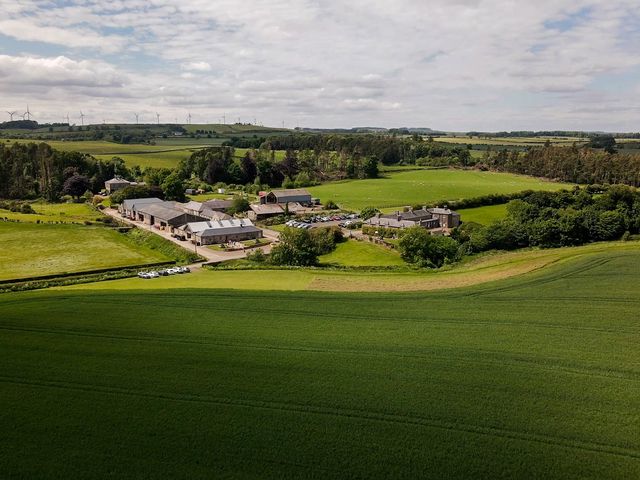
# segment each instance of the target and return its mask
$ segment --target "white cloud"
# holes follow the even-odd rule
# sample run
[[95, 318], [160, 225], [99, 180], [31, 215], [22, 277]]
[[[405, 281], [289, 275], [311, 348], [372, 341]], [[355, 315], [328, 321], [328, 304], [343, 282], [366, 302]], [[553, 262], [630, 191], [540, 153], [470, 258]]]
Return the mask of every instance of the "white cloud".
[[[636, 53], [640, 44], [640, 21], [636, 0], [542, 0], [520, 3], [509, 0], [353, 0], [347, 3], [336, 0], [194, 0], [66, 1], [64, 5], [36, 0], [25, 0], [7, 5], [0, 23], [2, 33], [19, 41], [19, 50], [0, 47], [0, 101], [37, 99], [43, 110], [60, 104], [84, 102], [97, 111], [107, 105], [111, 116], [127, 118], [132, 110], [166, 111], [165, 116], [183, 116], [179, 108], [215, 120], [224, 113], [247, 118], [259, 117], [264, 123], [281, 124], [282, 118], [301, 119], [305, 125], [330, 126], [372, 125], [416, 125], [450, 129], [574, 128], [577, 124], [596, 129], [637, 129], [637, 113], [622, 99], [640, 89], [640, 60]], [[630, 75], [628, 91], [613, 91], [601, 78], [613, 75]], [[600, 107], [609, 108], [610, 115], [603, 117]], [[61, 54], [50, 56], [51, 48]], [[597, 108], [583, 104], [597, 102]]]
[[198, 61], [200, 62], [189, 62], [182, 65], [183, 70], [202, 72], [207, 72], [211, 70], [211, 66], [209, 63], [202, 61]]

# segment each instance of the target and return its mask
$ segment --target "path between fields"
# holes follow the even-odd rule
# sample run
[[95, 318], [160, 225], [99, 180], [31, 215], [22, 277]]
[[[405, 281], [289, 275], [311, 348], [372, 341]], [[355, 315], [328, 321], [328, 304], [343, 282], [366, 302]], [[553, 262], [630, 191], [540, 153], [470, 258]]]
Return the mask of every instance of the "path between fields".
[[[198, 255], [206, 259], [207, 262], [219, 262], [237, 259], [245, 258], [248, 252], [255, 251], [255, 248], [228, 252], [222, 251], [215, 251], [204, 246], [198, 247], [187, 241], [181, 241], [171, 236], [170, 231], [161, 230], [141, 222], [122, 217], [118, 211], [112, 208], [104, 209], [103, 213], [119, 221], [150, 232], [160, 236], [186, 250], [193, 251]], [[278, 232], [271, 230], [263, 229], [263, 233], [266, 238], [273, 241], [277, 240], [279, 236]], [[271, 244], [259, 248], [266, 254], [271, 252]], [[200, 264], [196, 264], [189, 266], [197, 268]]]

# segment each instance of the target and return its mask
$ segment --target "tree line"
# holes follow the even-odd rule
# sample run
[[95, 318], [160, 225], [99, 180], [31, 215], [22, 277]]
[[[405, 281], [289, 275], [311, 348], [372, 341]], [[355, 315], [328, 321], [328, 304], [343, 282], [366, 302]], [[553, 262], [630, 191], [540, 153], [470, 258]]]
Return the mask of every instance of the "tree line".
[[212, 147], [197, 151], [187, 159], [181, 161], [177, 169], [180, 176], [186, 180], [195, 178], [210, 184], [222, 183], [244, 185], [248, 184], [267, 185], [271, 187], [305, 187], [322, 181], [345, 178], [374, 178], [378, 176], [378, 158], [374, 156], [367, 157], [359, 156], [350, 156], [336, 152], [319, 152], [312, 150], [286, 150], [283, 158], [277, 159], [275, 150], [262, 148], [249, 150], [240, 158], [235, 157], [235, 150], [231, 147]]
[[411, 136], [401, 136], [374, 134], [353, 134], [349, 135], [331, 134], [310, 134], [306, 133], [283, 136], [275, 136], [267, 138], [262, 146], [276, 150], [310, 150], [318, 153], [332, 152], [352, 158], [365, 157], [377, 157], [383, 165], [406, 164], [417, 164], [419, 159], [452, 157], [457, 158], [461, 164], [466, 164], [470, 157], [467, 145], [450, 145], [443, 143], [434, 142], [432, 138], [424, 140], [422, 136], [415, 134]]
[[588, 184], [624, 184], [639, 187], [640, 183], [640, 154], [631, 154], [609, 153], [603, 150], [595, 150], [590, 148], [566, 147], [556, 147], [547, 145], [543, 147], [530, 148], [525, 153], [503, 150], [495, 152], [488, 151], [482, 163], [487, 168], [494, 170], [543, 177], [571, 183]]

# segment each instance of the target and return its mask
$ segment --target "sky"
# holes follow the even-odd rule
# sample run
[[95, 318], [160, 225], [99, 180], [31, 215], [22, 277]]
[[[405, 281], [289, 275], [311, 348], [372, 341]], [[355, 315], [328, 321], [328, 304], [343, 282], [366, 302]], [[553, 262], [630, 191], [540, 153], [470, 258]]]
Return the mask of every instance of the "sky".
[[640, 0], [179, 0], [0, 0], [0, 118], [10, 118], [4, 111], [30, 111], [38, 122], [61, 122], [68, 112], [71, 122], [80, 124], [80, 110], [86, 115], [85, 123], [135, 122], [136, 112], [142, 122], [173, 122], [185, 123], [189, 112], [193, 123], [250, 122], [272, 126], [301, 127], [427, 127], [449, 131], [558, 130], [640, 131]]

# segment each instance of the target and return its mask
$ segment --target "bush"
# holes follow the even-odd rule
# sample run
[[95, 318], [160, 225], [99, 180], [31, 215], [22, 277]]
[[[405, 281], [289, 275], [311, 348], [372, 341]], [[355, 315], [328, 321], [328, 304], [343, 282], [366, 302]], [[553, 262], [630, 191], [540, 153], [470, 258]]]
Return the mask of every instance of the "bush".
[[332, 200], [328, 200], [327, 202], [326, 200], [324, 207], [328, 210], [334, 210], [339, 208], [337, 204]]
[[247, 260], [257, 263], [266, 263], [267, 259], [267, 257], [263, 251], [259, 248], [256, 249], [256, 250], [246, 255]]
[[370, 206], [368, 207], [364, 207], [361, 211], [360, 216], [363, 220], [367, 220], [373, 217], [381, 211], [375, 207]]
[[459, 244], [452, 238], [444, 236], [433, 236], [428, 231], [421, 227], [412, 227], [407, 229], [398, 244], [403, 259], [407, 262], [423, 267], [437, 268], [456, 259], [458, 254]]

